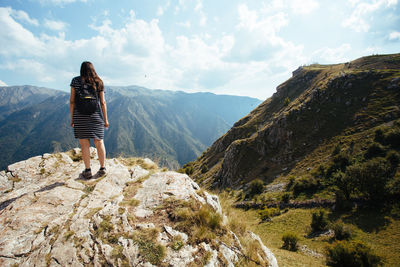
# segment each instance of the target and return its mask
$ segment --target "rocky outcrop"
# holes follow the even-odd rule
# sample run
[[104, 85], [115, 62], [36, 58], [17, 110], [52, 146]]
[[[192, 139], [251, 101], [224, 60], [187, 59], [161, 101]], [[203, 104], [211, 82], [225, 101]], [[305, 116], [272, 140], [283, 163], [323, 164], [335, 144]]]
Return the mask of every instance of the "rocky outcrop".
[[[158, 169], [154, 163], [147, 159], [107, 159], [107, 175], [87, 180], [81, 179], [79, 174], [83, 165], [80, 159], [79, 148], [65, 153], [47, 154], [10, 165], [7, 171], [0, 172], [0, 266], [172, 266], [224, 266], [245, 265], [250, 261], [263, 266], [278, 266], [275, 258], [256, 235], [249, 232], [240, 237], [231, 231], [225, 221], [218, 197], [204, 191], [186, 175]], [[249, 258], [247, 248], [257, 249], [258, 258]], [[94, 161], [92, 169], [97, 169], [98, 165]], [[94, 149], [91, 156], [96, 159]]]

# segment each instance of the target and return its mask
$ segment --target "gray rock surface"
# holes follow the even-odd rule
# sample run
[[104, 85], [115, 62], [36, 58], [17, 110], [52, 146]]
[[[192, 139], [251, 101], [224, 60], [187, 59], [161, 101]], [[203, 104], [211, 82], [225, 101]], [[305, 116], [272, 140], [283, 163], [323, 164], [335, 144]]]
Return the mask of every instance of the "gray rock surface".
[[[184, 266], [195, 263], [199, 266], [233, 266], [247, 254], [236, 235], [222, 226], [215, 239], [193, 242], [193, 232], [187, 232], [179, 228], [180, 223], [170, 218], [173, 211], [165, 209], [165, 201], [172, 199], [179, 201], [193, 201], [201, 206], [208, 205], [215, 214], [223, 213], [217, 196], [205, 192], [186, 175], [170, 171], [165, 172], [153, 168], [146, 170], [137, 165], [130, 166], [117, 159], [106, 159], [107, 175], [84, 181], [79, 177], [84, 165], [79, 159], [80, 149], [75, 149], [66, 153], [46, 154], [10, 165], [6, 172], [0, 172], [0, 266], [89, 266]], [[270, 266], [277, 266], [275, 257], [264, 245], [258, 237], [249, 232], [249, 236], [261, 244], [259, 260]], [[95, 170], [100, 166], [94, 161], [91, 168]], [[148, 159], [144, 159], [148, 166], [155, 165]], [[92, 158], [96, 159], [95, 152], [92, 148]], [[227, 240], [232, 240], [231, 244], [226, 244]], [[151, 247], [150, 253], [144, 249]], [[153, 252], [154, 258], [148, 257]]]

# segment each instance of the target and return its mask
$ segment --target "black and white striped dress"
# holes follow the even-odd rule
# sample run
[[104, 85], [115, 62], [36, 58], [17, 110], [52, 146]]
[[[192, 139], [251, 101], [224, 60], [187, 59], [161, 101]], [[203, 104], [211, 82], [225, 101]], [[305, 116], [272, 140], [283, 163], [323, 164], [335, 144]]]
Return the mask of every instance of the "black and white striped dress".
[[[104, 121], [99, 107], [96, 112], [90, 115], [80, 114], [75, 105], [74, 110], [73, 116], [74, 124], [74, 134], [75, 138], [80, 139], [104, 139]], [[81, 77], [77, 76], [72, 79], [70, 86], [75, 89], [75, 95], [77, 95], [77, 92], [81, 89], [82, 85]], [[99, 94], [97, 99], [100, 99]]]

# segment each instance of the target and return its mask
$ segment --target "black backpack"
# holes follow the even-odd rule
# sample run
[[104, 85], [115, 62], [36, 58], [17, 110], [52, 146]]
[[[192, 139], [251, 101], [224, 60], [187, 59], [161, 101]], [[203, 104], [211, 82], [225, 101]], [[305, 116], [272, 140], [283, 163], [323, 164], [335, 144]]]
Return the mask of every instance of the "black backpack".
[[96, 90], [94, 89], [92, 85], [86, 83], [82, 83], [82, 85], [79, 90], [76, 91], [76, 101], [75, 99], [77, 109], [79, 113], [86, 115], [90, 115], [97, 111], [98, 109], [98, 99]]

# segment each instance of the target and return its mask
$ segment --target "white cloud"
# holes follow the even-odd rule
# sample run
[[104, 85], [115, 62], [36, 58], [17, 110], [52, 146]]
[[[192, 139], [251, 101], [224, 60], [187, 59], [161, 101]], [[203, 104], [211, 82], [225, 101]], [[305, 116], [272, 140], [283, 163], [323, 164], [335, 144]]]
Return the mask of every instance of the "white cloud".
[[63, 31], [67, 27], [67, 23], [61, 21], [51, 20], [45, 19], [44, 24], [44, 26], [52, 30], [59, 31]]
[[342, 23], [343, 27], [349, 28], [357, 32], [368, 32], [370, 28], [370, 21], [373, 13], [382, 8], [390, 8], [397, 5], [398, 0], [380, 0], [366, 1], [362, 1], [348, 0], [351, 5], [354, 9], [351, 14], [349, 18], [345, 19]]
[[71, 4], [75, 2], [87, 2], [87, 0], [38, 0], [40, 3], [45, 5], [46, 4], [51, 4], [55, 5], [62, 6], [66, 4]]
[[176, 24], [180, 26], [181, 26], [185, 28], [190, 28], [191, 26], [191, 22], [190, 21], [186, 21], [184, 22], [180, 22]]
[[170, 5], [170, 1], [167, 1], [165, 5], [163, 6], [161, 6], [161, 5], [157, 7], [157, 13], [156, 11], [157, 16], [162, 16], [169, 7]]
[[292, 11], [295, 13], [300, 14], [307, 14], [311, 13], [316, 9], [319, 7], [319, 3], [317, 1], [313, 0], [294, 0], [290, 1]]
[[1, 80], [0, 81], [0, 86], [8, 86], [6, 83]]
[[389, 34], [389, 40], [393, 41], [398, 40], [400, 40], [400, 32], [396, 31], [392, 32]]
[[37, 20], [35, 19], [31, 19], [27, 13], [23, 11], [19, 10], [14, 10], [10, 8], [8, 8], [9, 10], [9, 15], [10, 15], [15, 19], [21, 21], [27, 22], [27, 23], [35, 26], [39, 26], [39, 24]]
[[347, 44], [342, 44], [341, 46], [334, 48], [325, 47], [320, 49], [319, 49], [313, 53], [311, 57], [313, 61], [318, 61], [316, 62], [323, 61], [320, 63], [335, 63], [348, 61], [349, 59], [346, 55], [350, 50], [351, 52], [351, 45], [346, 43]]
[[0, 43], [2, 44], [2, 48], [0, 51], [0, 55], [3, 55], [7, 57], [12, 56], [17, 56], [29, 54], [39, 55], [45, 52], [45, 48], [42, 42], [28, 30], [26, 29], [13, 18], [12, 14], [18, 13], [16, 11], [10, 8], [6, 8], [0, 7]]

